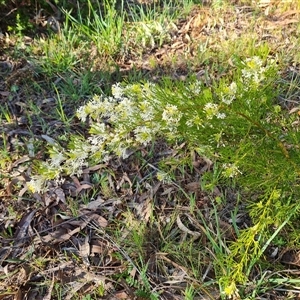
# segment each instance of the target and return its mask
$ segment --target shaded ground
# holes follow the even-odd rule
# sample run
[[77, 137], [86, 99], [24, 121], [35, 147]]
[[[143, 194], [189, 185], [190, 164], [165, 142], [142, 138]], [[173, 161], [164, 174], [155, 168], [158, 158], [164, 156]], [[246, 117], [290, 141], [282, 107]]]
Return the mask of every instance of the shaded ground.
[[[0, 104], [10, 113], [6, 116], [2, 110], [1, 135], [2, 156], [8, 158], [1, 161], [0, 218], [1, 245], [0, 256], [1, 279], [0, 284], [0, 299], [59, 299], [60, 293], [62, 299], [83, 299], [84, 295], [93, 293], [95, 299], [149, 299], [151, 290], [160, 294], [160, 299], [184, 299], [183, 293], [188, 283], [200, 290], [199, 299], [220, 299], [217, 284], [204, 285], [213, 281], [216, 276], [213, 271], [211, 257], [206, 254], [199, 254], [197, 248], [209, 243], [205, 237], [206, 227], [194, 217], [193, 210], [201, 210], [211, 229], [216, 227], [211, 200], [225, 195], [228, 200], [217, 207], [223, 238], [230, 242], [236, 239], [229, 213], [237, 206], [240, 217], [239, 227], [244, 228], [251, 224], [245, 209], [245, 203], [237, 203], [237, 192], [220, 187], [210, 194], [202, 191], [199, 182], [201, 176], [212, 169], [210, 162], [194, 154], [191, 160], [192, 168], [177, 172], [174, 182], [167, 184], [152, 179], [161, 160], [171, 156], [177, 163], [189, 157], [184, 144], [172, 149], [163, 141], [156, 143], [155, 149], [143, 148], [126, 160], [112, 158], [108, 163], [84, 169], [82, 178], [68, 177], [63, 184], [51, 182], [49, 192], [42, 194], [30, 194], [25, 183], [30, 180], [35, 160], [46, 160], [45, 144], [53, 139], [65, 144], [66, 128], [69, 136], [73, 132], [86, 134], [84, 125], [71, 117], [77, 108], [99, 89], [108, 89], [112, 83], [123, 80], [148, 80], [159, 82], [162, 76], [168, 76], [173, 80], [183, 80], [192, 75], [208, 84], [228, 71], [231, 63], [232, 47], [241, 47], [247, 57], [247, 44], [251, 36], [260, 48], [267, 41], [274, 53], [284, 51], [291, 53], [283, 79], [288, 81], [290, 77], [299, 75], [296, 39], [299, 11], [293, 10], [285, 11], [267, 6], [257, 11], [253, 6], [237, 5], [233, 8], [228, 8], [219, 15], [209, 7], [195, 7], [188, 16], [176, 22], [174, 29], [169, 32], [171, 40], [160, 47], [147, 48], [141, 55], [133, 52], [124, 57], [117, 57], [113, 70], [103, 67], [103, 58], [98, 58], [97, 51], [89, 53], [89, 80], [100, 83], [87, 93], [81, 73], [83, 66], [78, 65], [78, 74], [74, 71], [67, 74], [44, 74], [35, 63], [19, 52], [34, 41], [26, 37], [22, 46], [12, 37], [2, 36], [0, 42]], [[298, 249], [279, 249], [279, 254], [274, 255], [271, 248], [268, 259], [283, 266], [293, 266], [292, 272], [299, 272]], [[184, 259], [178, 254], [179, 244], [191, 244], [190, 255], [199, 256], [198, 277], [194, 275], [195, 269], [183, 267]], [[72, 95], [61, 94], [66, 119], [57, 119], [57, 96], [69, 85], [81, 91], [80, 100], [72, 102]], [[269, 290], [263, 296], [268, 299], [287, 299], [283, 291]], [[291, 99], [286, 96], [279, 100], [290, 110], [300, 98], [298, 94]], [[194, 194], [195, 203], [193, 209], [185, 194]], [[140, 254], [148, 267], [136, 265]], [[165, 235], [172, 235], [172, 245], [166, 245]], [[133, 241], [141, 246], [139, 250], [135, 248]], [[161, 222], [152, 222], [153, 217]], [[142, 281], [146, 275], [148, 282]]]

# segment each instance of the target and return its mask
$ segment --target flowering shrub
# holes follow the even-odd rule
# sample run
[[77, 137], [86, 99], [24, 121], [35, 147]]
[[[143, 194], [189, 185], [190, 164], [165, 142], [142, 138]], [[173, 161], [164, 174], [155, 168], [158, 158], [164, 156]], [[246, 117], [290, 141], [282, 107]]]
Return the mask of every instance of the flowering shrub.
[[[260, 201], [251, 205], [250, 214], [255, 224], [251, 227], [241, 231], [236, 241], [229, 246], [230, 251], [226, 253], [226, 269], [222, 264], [224, 257], [219, 257], [215, 262], [220, 285], [227, 296], [238, 295], [237, 284], [245, 282], [254, 264], [263, 253], [265, 248], [262, 243], [274, 236], [271, 229], [280, 224], [286, 224], [298, 208], [292, 201], [300, 192], [297, 182], [299, 172], [296, 161], [299, 157], [297, 150], [293, 145], [298, 143], [299, 137], [293, 126], [297, 116], [282, 113], [281, 108], [275, 101], [277, 92], [274, 83], [277, 77], [276, 64], [273, 60], [265, 61], [258, 57], [237, 61], [236, 68], [230, 77], [222, 78], [212, 86], [208, 86], [197, 80], [176, 83], [165, 80], [160, 86], [149, 83], [124, 85], [119, 83], [112, 86], [112, 96], [95, 96], [85, 105], [78, 109], [77, 116], [83, 123], [88, 117], [91, 124], [87, 140], [79, 135], [72, 138], [66, 150], [58, 145], [50, 146], [48, 161], [40, 163], [37, 174], [33, 176], [28, 184], [29, 189], [34, 192], [41, 192], [47, 189], [47, 179], [62, 181], [62, 174], [76, 174], [80, 176], [83, 168], [101, 162], [107, 162], [114, 154], [125, 160], [133, 148], [144, 146], [162, 137], [171, 144], [183, 141], [194, 151], [217, 163], [215, 167], [221, 169], [211, 175], [217, 174], [219, 184], [236, 182], [247, 191], [255, 190], [256, 195], [260, 195]], [[157, 179], [163, 182], [169, 182], [171, 177], [167, 170], [157, 171]]]
[[[223, 151], [237, 143], [241, 134], [248, 132], [253, 123], [259, 120], [263, 111], [257, 112], [258, 108], [264, 105], [268, 108], [267, 97], [262, 95], [257, 89], [259, 84], [267, 86], [268, 72], [273, 72], [273, 63], [269, 64], [264, 67], [261, 58], [253, 57], [242, 63], [242, 69], [237, 69], [236, 79], [230, 82], [226, 79], [222, 80], [213, 87], [206, 87], [200, 82], [195, 80], [188, 83], [181, 83], [174, 87], [160, 87], [150, 83], [140, 84], [133, 84], [125, 86], [118, 83], [112, 86], [112, 96], [100, 96], [96, 95], [85, 105], [79, 108], [76, 116], [84, 123], [88, 117], [91, 121], [90, 136], [86, 139], [79, 136], [72, 137], [67, 150], [63, 149], [58, 145], [52, 146], [49, 150], [49, 161], [39, 164], [39, 175], [34, 175], [28, 185], [33, 192], [42, 192], [46, 187], [45, 182], [49, 179], [59, 180], [62, 174], [76, 174], [80, 176], [83, 168], [101, 162], [107, 162], [113, 153], [126, 160], [130, 149], [148, 144], [161, 135], [171, 142], [184, 139], [206, 156], [221, 156]], [[225, 177], [231, 178], [240, 174], [238, 161], [226, 161], [224, 155], [223, 164]], [[245, 122], [247, 118], [253, 118], [251, 123]], [[270, 91], [265, 88], [264, 95]], [[239, 129], [234, 125], [238, 122]], [[241, 117], [243, 121], [241, 126]]]

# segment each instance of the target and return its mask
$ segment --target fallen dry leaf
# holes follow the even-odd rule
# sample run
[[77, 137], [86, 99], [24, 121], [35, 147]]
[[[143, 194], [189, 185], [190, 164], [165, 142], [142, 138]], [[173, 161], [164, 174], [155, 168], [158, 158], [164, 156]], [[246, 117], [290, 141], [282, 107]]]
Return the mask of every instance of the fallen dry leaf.
[[23, 216], [18, 224], [17, 229], [14, 236], [14, 246], [16, 246], [18, 247], [26, 241], [26, 237], [28, 237], [28, 229], [33, 218], [36, 212], [36, 210], [33, 210], [33, 211]]
[[187, 228], [182, 222], [179, 215], [178, 214], [176, 221], [178, 228], [185, 233], [192, 235], [195, 238], [197, 238], [201, 236], [201, 233], [196, 231], [193, 231]]

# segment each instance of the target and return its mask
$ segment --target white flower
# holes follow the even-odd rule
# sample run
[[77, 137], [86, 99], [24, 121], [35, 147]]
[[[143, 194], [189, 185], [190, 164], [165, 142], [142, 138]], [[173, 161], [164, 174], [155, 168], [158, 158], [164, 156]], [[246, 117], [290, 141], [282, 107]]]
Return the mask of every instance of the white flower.
[[90, 101], [84, 106], [85, 112], [87, 115], [92, 114], [100, 108], [103, 102], [102, 96], [94, 95], [91, 101]]
[[95, 108], [96, 118], [99, 114], [102, 117], [109, 117], [114, 113], [116, 105], [117, 105], [114, 101], [114, 99], [110, 97], [106, 97], [101, 103], [99, 103], [97, 108]]
[[68, 159], [66, 162], [66, 166], [65, 166], [68, 171], [69, 174], [72, 175], [77, 174], [79, 177], [82, 173], [82, 168], [88, 165], [87, 161], [86, 160], [87, 157], [78, 157], [80, 158], [76, 158]]
[[178, 109], [176, 105], [173, 105], [167, 104], [162, 114], [162, 119], [168, 123], [169, 124], [174, 123], [172, 124], [177, 124], [180, 120], [182, 116], [182, 114]]
[[248, 58], [245, 60], [246, 64], [245, 64], [248, 69], [257, 70], [261, 69], [263, 63], [261, 59], [259, 58], [261, 57], [255, 56], [254, 57]]
[[67, 161], [66, 160], [66, 165], [68, 165], [67, 169], [68, 168], [72, 170], [72, 175], [76, 173], [76, 170], [82, 166], [86, 165], [86, 161], [90, 154], [91, 149], [91, 145], [88, 142], [80, 140], [81, 139], [77, 139], [73, 141], [73, 146], [72, 144], [73, 149], [69, 150], [67, 154], [68, 154], [69, 157]]
[[[99, 136], [96, 138], [101, 138], [99, 137], [105, 138], [107, 134], [107, 131], [106, 124], [102, 122], [97, 122], [92, 124], [89, 132], [92, 134]], [[93, 136], [89, 138], [91, 141], [94, 136]]]
[[120, 83], [115, 83], [117, 84], [112, 85], [112, 94], [114, 98], [118, 99], [122, 99], [124, 93], [123, 89], [120, 85]]
[[205, 112], [208, 119], [211, 119], [219, 113], [219, 109], [218, 105], [210, 102], [208, 103], [204, 106], [204, 112]]
[[42, 176], [34, 175], [28, 183], [27, 181], [27, 186], [30, 191], [34, 193], [40, 193], [44, 191], [45, 187], [45, 180]]
[[170, 183], [172, 182], [171, 178], [166, 172], [158, 171], [156, 175], [157, 179], [163, 183]]
[[151, 141], [153, 137], [151, 128], [149, 128], [145, 126], [140, 126], [135, 129], [134, 130], [135, 138], [137, 142], [142, 144], [146, 145]]
[[66, 156], [61, 152], [58, 152], [51, 154], [51, 160], [50, 165], [54, 167], [59, 167], [64, 160], [66, 160]]
[[153, 120], [155, 114], [155, 110], [153, 106], [148, 100], [145, 100], [140, 103], [138, 109], [139, 107], [139, 114], [141, 118], [145, 121], [149, 121]]
[[189, 127], [195, 126], [194, 125], [193, 119], [188, 119], [190, 120], [187, 120], [185, 124]]
[[110, 121], [113, 123], [117, 123], [121, 121], [131, 121], [135, 116], [137, 112], [137, 109], [135, 104], [134, 101], [126, 97], [124, 97], [120, 102], [114, 109], [114, 111], [110, 117]]
[[83, 122], [85, 122], [88, 115], [86, 112], [85, 108], [86, 107], [82, 106], [78, 108], [76, 114], [79, 119]]
[[216, 117], [219, 119], [224, 119], [226, 116], [226, 114], [224, 113], [217, 113]]
[[105, 139], [104, 139], [102, 135], [94, 135], [88, 138], [88, 143], [89, 141], [90, 145], [96, 145], [94, 146], [100, 145], [102, 144]]
[[76, 114], [79, 119], [84, 122], [86, 119], [89, 114], [94, 120], [96, 120], [100, 117], [108, 117], [114, 112], [116, 104], [114, 98], [110, 97], [108, 97], [104, 99], [100, 96], [94, 95], [91, 101], [89, 101], [86, 105], [82, 106], [77, 110]]
[[90, 137], [87, 139], [88, 143], [89, 143], [87, 151], [88, 151], [92, 154], [93, 154], [100, 151], [102, 152], [107, 140], [105, 136], [101, 135], [94, 135]]
[[134, 142], [130, 135], [126, 130], [121, 127], [117, 129], [111, 139], [107, 144], [108, 148], [112, 150], [116, 155], [125, 159], [127, 155], [127, 149], [128, 149], [133, 146]]
[[202, 87], [201, 81], [197, 81], [199, 80], [196, 81], [190, 85], [189, 90], [193, 92], [194, 94], [199, 95], [201, 93]]
[[[265, 78], [264, 74], [266, 70], [267, 69], [263, 67], [263, 62], [259, 57], [255, 56], [251, 58], [247, 58], [245, 61], [245, 67], [242, 71], [242, 77], [243, 81], [245, 84], [249, 84], [251, 82], [258, 84]], [[245, 87], [246, 91], [248, 88], [246, 85]]]
[[235, 98], [236, 96], [237, 90], [237, 86], [236, 82], [232, 82], [229, 87], [224, 88], [222, 92], [221, 93], [221, 101], [226, 104], [229, 105], [230, 105]]
[[262, 70], [260, 71], [256, 71], [256, 72], [252, 70], [243, 69], [242, 72], [242, 78], [245, 83], [246, 84], [252, 81], [253, 82], [257, 84], [259, 84], [265, 77]]
[[237, 86], [236, 82], [232, 82], [229, 87], [230, 93], [230, 94], [235, 95], [237, 91]]
[[54, 180], [54, 181], [57, 186], [61, 186], [65, 181], [65, 178], [59, 177]]
[[186, 121], [186, 125], [189, 127], [196, 126], [198, 130], [199, 128], [199, 126], [203, 126], [202, 121], [199, 116], [200, 115], [196, 115], [194, 116], [188, 120]]
[[238, 174], [242, 174], [242, 173], [235, 164], [225, 163], [227, 164], [223, 164], [224, 171], [222, 173], [225, 177], [230, 178], [236, 177]]

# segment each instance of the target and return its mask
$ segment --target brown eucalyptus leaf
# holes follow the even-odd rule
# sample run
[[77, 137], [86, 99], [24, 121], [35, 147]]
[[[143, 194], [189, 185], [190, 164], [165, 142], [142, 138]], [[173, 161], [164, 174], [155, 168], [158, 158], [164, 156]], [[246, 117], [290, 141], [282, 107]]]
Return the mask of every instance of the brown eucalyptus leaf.
[[93, 221], [100, 227], [103, 228], [107, 227], [108, 223], [108, 221], [103, 217], [97, 214], [93, 214], [92, 217]]
[[89, 241], [89, 236], [86, 236], [83, 242], [79, 241], [79, 254], [83, 259], [84, 262], [88, 265], [89, 265], [88, 257], [90, 254], [91, 249]]
[[82, 184], [76, 189], [76, 193], [77, 195], [83, 190], [91, 189], [93, 186], [92, 184]]
[[90, 210], [95, 210], [99, 208], [99, 207], [106, 201], [101, 198], [99, 196], [97, 199], [89, 202], [85, 207], [86, 208]]
[[201, 236], [201, 233], [196, 231], [193, 231], [187, 228], [182, 222], [179, 215], [178, 214], [176, 221], [178, 228], [184, 232], [185, 233], [187, 233], [195, 237], [197, 237]]
[[18, 224], [17, 230], [15, 234], [15, 244], [16, 246], [22, 244], [23, 240], [24, 241], [28, 234], [28, 229], [33, 218], [36, 212], [36, 210], [34, 210], [24, 216], [23, 216]]

